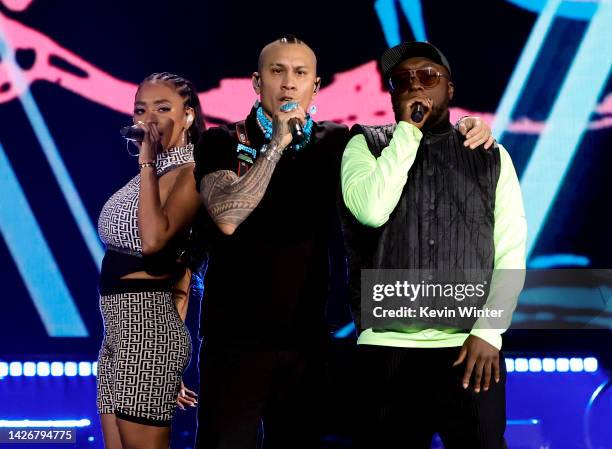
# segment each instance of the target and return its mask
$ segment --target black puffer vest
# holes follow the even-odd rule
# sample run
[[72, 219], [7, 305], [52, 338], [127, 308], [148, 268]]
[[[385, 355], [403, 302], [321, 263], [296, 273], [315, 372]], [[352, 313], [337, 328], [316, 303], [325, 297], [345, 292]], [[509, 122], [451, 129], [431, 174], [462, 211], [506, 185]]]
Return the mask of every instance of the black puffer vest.
[[[449, 272], [465, 270], [482, 270], [492, 272], [494, 260], [493, 230], [494, 226], [495, 193], [500, 171], [500, 153], [497, 147], [486, 151], [482, 146], [474, 150], [463, 147], [464, 138], [447, 120], [424, 134], [398, 204], [385, 224], [378, 228], [367, 227], [359, 223], [343, 205], [341, 211], [350, 269], [349, 276], [350, 296], [355, 318], [359, 325], [360, 295], [360, 269], [423, 269]], [[350, 135], [363, 134], [373, 155], [379, 157], [383, 149], [389, 145], [396, 124], [381, 126], [354, 125]]]

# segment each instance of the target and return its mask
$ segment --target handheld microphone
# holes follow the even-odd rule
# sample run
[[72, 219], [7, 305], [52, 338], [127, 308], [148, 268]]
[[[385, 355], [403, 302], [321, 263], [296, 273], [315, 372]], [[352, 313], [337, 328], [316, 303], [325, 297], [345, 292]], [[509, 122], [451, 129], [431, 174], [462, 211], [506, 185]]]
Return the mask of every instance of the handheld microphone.
[[288, 125], [293, 138], [292, 144], [299, 144], [305, 139], [305, 135], [300, 120], [297, 118], [293, 118], [288, 121]]
[[413, 106], [413, 110], [411, 116], [412, 121], [416, 123], [420, 123], [423, 120], [424, 116], [424, 110], [423, 106], [419, 103], [418, 103]]
[[120, 129], [120, 133], [123, 138], [129, 141], [141, 142], [144, 140], [145, 132], [143, 129], [136, 125], [126, 126]]
[[[292, 136], [292, 144], [298, 144], [302, 142], [305, 138], [305, 136], [300, 120], [296, 118], [293, 118], [288, 121], [288, 125]], [[283, 104], [280, 108], [282, 111], [287, 112], [297, 109], [298, 103], [294, 101], [290, 101], [290, 102]]]

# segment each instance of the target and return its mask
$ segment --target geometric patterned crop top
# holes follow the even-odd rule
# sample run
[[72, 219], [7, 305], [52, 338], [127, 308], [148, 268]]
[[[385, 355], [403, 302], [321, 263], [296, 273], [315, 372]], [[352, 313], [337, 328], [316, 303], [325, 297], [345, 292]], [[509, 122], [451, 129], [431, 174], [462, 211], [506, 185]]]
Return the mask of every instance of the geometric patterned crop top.
[[[103, 207], [98, 220], [98, 232], [101, 239], [107, 248], [120, 252], [138, 256], [142, 256], [142, 246], [138, 231], [137, 216], [140, 182], [140, 173], [110, 197]], [[156, 155], [156, 173], [158, 177], [184, 164], [194, 162], [193, 151], [193, 144], [180, 147], [173, 147]]]

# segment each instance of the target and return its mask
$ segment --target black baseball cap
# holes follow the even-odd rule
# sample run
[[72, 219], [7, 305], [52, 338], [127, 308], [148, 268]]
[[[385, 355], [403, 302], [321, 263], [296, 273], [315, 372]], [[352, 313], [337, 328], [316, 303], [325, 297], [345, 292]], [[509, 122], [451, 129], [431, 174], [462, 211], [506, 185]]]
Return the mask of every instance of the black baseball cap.
[[429, 42], [416, 41], [404, 42], [385, 51], [382, 56], [380, 62], [384, 77], [388, 78], [391, 72], [398, 64], [407, 59], [414, 57], [425, 57], [445, 67], [448, 71], [450, 76], [451, 72], [450, 64], [447, 59], [441, 51]]

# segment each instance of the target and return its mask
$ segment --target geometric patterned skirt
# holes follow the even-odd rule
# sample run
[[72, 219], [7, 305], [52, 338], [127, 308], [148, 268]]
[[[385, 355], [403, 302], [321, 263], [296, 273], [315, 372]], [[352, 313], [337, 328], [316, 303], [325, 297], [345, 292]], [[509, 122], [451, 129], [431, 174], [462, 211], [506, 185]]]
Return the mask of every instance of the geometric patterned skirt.
[[142, 424], [157, 426], [169, 426], [174, 413], [182, 375], [189, 362], [192, 350], [191, 338], [177, 311], [170, 291], [138, 291], [104, 295], [100, 296], [100, 305], [104, 323], [104, 336], [98, 360], [97, 391], [97, 405], [99, 414], [115, 414], [118, 418]]

